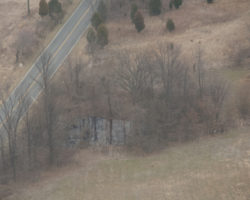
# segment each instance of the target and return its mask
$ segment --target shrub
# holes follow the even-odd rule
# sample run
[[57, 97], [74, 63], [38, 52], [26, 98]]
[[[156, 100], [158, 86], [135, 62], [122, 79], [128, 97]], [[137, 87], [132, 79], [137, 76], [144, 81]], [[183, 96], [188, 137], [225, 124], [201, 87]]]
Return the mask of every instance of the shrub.
[[104, 24], [100, 24], [97, 29], [97, 42], [102, 48], [106, 45], [108, 44], [108, 30]]
[[166, 24], [167, 31], [168, 29], [170, 32], [174, 30], [175, 29], [175, 25], [172, 19], [168, 19], [167, 23]]
[[62, 8], [61, 3], [57, 0], [50, 0], [50, 2], [48, 4], [49, 10], [49, 14], [52, 15], [54, 13], [58, 13], [62, 12]]
[[134, 20], [135, 27], [137, 31], [137, 32], [141, 32], [145, 27], [143, 15], [142, 16], [141, 12], [137, 11], [135, 15]]
[[134, 19], [135, 15], [138, 10], [138, 6], [134, 3], [132, 5], [131, 3], [131, 7], [130, 16], [131, 20], [134, 24]]
[[95, 12], [97, 13], [94, 13], [91, 19], [91, 23], [94, 28], [97, 29], [99, 25], [103, 23], [103, 21], [100, 16], [99, 13]]
[[106, 5], [103, 0], [101, 0], [98, 6], [98, 11], [99, 15], [103, 22], [106, 21], [107, 17], [107, 9]]
[[207, 0], [207, 3], [213, 3], [213, 0]]
[[161, 12], [162, 5], [161, 0], [149, 0], [149, 7], [150, 15], [155, 16], [160, 14]]
[[48, 15], [49, 11], [49, 8], [47, 3], [46, 0], [40, 0], [39, 7], [39, 15], [43, 17], [44, 16]]

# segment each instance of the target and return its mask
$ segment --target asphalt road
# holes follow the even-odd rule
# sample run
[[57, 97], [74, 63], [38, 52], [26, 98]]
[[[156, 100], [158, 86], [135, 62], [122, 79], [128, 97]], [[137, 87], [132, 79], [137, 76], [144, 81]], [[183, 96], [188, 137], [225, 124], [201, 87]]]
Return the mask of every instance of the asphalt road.
[[83, 0], [72, 15], [63, 26], [48, 46], [37, 59], [30, 69], [25, 75], [18, 85], [7, 99], [5, 103], [5, 108], [3, 105], [0, 109], [0, 133], [2, 136], [6, 136], [4, 126], [3, 128], [2, 120], [6, 119], [6, 110], [13, 110], [13, 112], [17, 112], [19, 106], [24, 106], [18, 103], [19, 96], [24, 96], [27, 101], [25, 108], [22, 112], [23, 116], [26, 111], [38, 97], [42, 90], [41, 86], [37, 83], [41, 82], [41, 76], [39, 68], [41, 65], [43, 57], [51, 57], [49, 65], [49, 78], [52, 78], [53, 76], [60, 67], [72, 50], [86, 30], [89, 24], [90, 24], [90, 20], [95, 9], [97, 8], [99, 0]]

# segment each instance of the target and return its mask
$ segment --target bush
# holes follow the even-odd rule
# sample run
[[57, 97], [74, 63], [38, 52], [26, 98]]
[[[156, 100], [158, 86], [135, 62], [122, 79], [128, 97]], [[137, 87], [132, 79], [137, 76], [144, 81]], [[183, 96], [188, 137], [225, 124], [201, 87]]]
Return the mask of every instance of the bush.
[[161, 12], [162, 5], [161, 0], [149, 0], [149, 7], [150, 15], [155, 16], [160, 14]]
[[108, 44], [108, 31], [105, 25], [104, 24], [100, 24], [97, 29], [97, 42], [102, 48], [106, 45]]
[[48, 15], [49, 11], [49, 8], [47, 3], [46, 0], [40, 0], [39, 7], [39, 15], [43, 17], [44, 16]]
[[103, 22], [106, 21], [107, 17], [107, 9], [106, 5], [103, 0], [101, 0], [98, 7], [98, 11], [99, 15]]
[[172, 19], [168, 19], [167, 24], [166, 22], [166, 26], [167, 30], [171, 32], [172, 31], [175, 29], [175, 25]]
[[52, 15], [54, 13], [58, 13], [62, 12], [62, 8], [61, 3], [57, 0], [50, 0], [50, 2], [48, 4], [49, 10], [49, 14]]
[[173, 6], [174, 5], [177, 10], [182, 4], [182, 0], [171, 0], [169, 6], [171, 10]]
[[97, 13], [94, 13], [91, 19], [91, 23], [94, 28], [97, 29], [99, 25], [103, 23], [103, 21], [100, 16], [99, 13], [95, 12]]
[[135, 15], [138, 10], [138, 6], [134, 3], [132, 5], [131, 3], [131, 7], [130, 16], [131, 20], [134, 24], [134, 19]]
[[207, 0], [207, 3], [213, 3], [213, 0]]
[[143, 15], [142, 16], [141, 12], [137, 11], [135, 15], [134, 20], [135, 27], [137, 31], [137, 32], [141, 32], [145, 27]]

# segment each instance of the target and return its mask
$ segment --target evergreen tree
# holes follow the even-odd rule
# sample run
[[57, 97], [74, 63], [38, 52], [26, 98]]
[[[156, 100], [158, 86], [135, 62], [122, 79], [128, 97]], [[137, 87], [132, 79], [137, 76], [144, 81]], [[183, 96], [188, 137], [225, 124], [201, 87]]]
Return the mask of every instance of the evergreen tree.
[[134, 20], [135, 27], [137, 31], [137, 32], [141, 32], [145, 27], [144, 20], [143, 16], [140, 11], [137, 11], [135, 15]]
[[156, 15], [160, 15], [162, 6], [162, 4], [161, 0], [149, 0], [149, 7], [150, 15], [154, 16]]
[[97, 29], [97, 44], [99, 44], [102, 48], [106, 45], [108, 44], [108, 30], [104, 24], [100, 24]]
[[135, 15], [138, 10], [138, 6], [134, 3], [132, 3], [131, 6], [130, 17], [132, 22], [134, 23], [134, 19]]
[[89, 53], [93, 53], [95, 50], [96, 46], [96, 42], [97, 38], [95, 30], [94, 30], [91, 26], [88, 30], [86, 38], [88, 42], [88, 47], [87, 45]]
[[169, 5], [170, 10], [174, 9], [173, 8], [173, 2], [171, 1], [170, 0]]
[[49, 8], [47, 3], [46, 0], [40, 0], [39, 7], [39, 15], [43, 17], [44, 16], [48, 15], [49, 11]]
[[94, 13], [91, 19], [91, 23], [94, 28], [97, 29], [99, 25], [103, 23], [103, 21], [100, 16], [99, 13], [95, 12], [97, 13]]
[[175, 29], [175, 25], [172, 19], [168, 19], [167, 24], [166, 22], [166, 27], [170, 32], [174, 30]]
[[96, 34], [93, 28], [92, 27], [88, 29], [87, 36], [87, 40], [89, 44], [94, 44], [96, 41]]
[[102, 22], [106, 21], [107, 17], [107, 9], [106, 5], [103, 0], [101, 0], [98, 6], [98, 11], [100, 18], [104, 21]]
[[62, 8], [61, 3], [57, 0], [50, 0], [48, 4], [49, 8], [49, 14], [52, 15], [54, 13], [58, 13], [62, 12]]

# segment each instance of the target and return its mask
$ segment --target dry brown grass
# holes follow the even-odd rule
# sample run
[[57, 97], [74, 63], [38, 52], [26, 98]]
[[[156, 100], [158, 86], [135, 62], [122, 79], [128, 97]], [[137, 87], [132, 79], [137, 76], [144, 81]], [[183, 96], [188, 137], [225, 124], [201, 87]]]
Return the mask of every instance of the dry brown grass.
[[[179, 10], [168, 11], [158, 17], [149, 17], [147, 11], [144, 11], [144, 13], [146, 28], [142, 33], [138, 34], [130, 21], [129, 16], [125, 18], [116, 20], [111, 20], [108, 24], [111, 42], [107, 49], [116, 51], [120, 49], [126, 49], [138, 51], [146, 48], [150, 49], [157, 43], [161, 43], [164, 41], [172, 42], [182, 47], [183, 53], [186, 60], [189, 64], [193, 64], [191, 60], [194, 58], [198, 44], [203, 49], [205, 62], [208, 68], [219, 68], [232, 66], [232, 58], [236, 51], [241, 48], [238, 44], [242, 43], [246, 46], [250, 46], [249, 34], [250, 34], [249, 26], [250, 14], [250, 2], [246, 0], [235, 1], [237, 0], [219, 0], [209, 6], [205, 1], [195, 0], [190, 1], [184, 1], [184, 3]], [[165, 30], [165, 24], [168, 18], [172, 18], [174, 21], [177, 29], [172, 33], [167, 33]]]
[[118, 200], [144, 199], [142, 200], [164, 199], [181, 200], [179, 199], [196, 200], [248, 200], [250, 196], [250, 162], [249, 158], [250, 154], [249, 141], [250, 143], [249, 129], [245, 129], [232, 132], [222, 136], [205, 138], [186, 144], [178, 144], [172, 145], [163, 151], [146, 156], [134, 156], [121, 153], [115, 149], [111, 149], [112, 154], [104, 154], [98, 153], [92, 150], [85, 150], [76, 155], [75, 159], [77, 164], [68, 168], [50, 172], [44, 175], [39, 183], [27, 186], [18, 187], [17, 194], [11, 196], [8, 200], [79, 200], [95, 200], [99, 199], [106, 200]]

